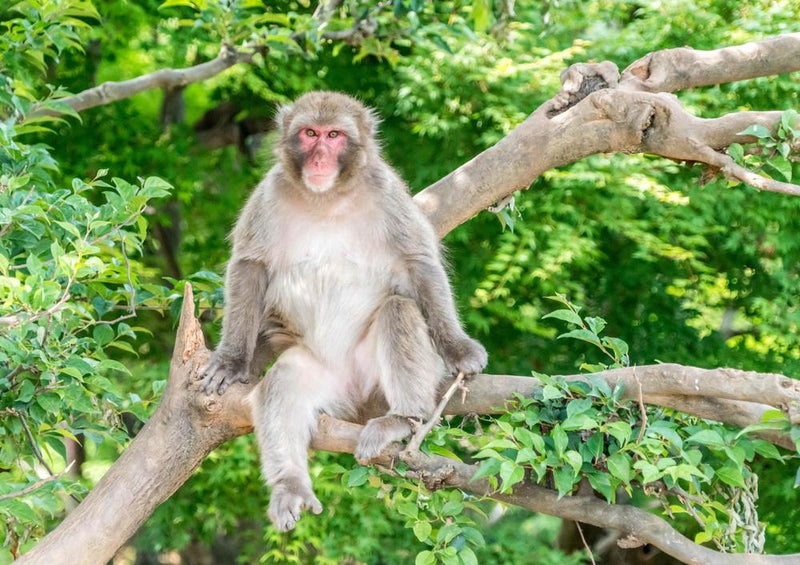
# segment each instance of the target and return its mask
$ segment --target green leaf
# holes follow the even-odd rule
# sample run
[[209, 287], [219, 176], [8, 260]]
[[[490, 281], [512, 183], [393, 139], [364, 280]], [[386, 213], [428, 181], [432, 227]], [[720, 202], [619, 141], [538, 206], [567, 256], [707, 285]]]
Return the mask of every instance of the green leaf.
[[550, 435], [553, 440], [556, 453], [559, 459], [561, 459], [567, 447], [568, 443], [568, 437], [567, 433], [563, 430], [560, 424], [556, 424], [552, 430]]
[[438, 543], [448, 543], [461, 533], [461, 528], [460, 524], [455, 523], [451, 523], [446, 525], [439, 529], [436, 539]]
[[741, 164], [743, 160], [744, 156], [744, 152], [742, 144], [737, 143], [732, 143], [728, 148], [728, 153], [736, 162]]
[[565, 321], [574, 324], [578, 326], [582, 326], [583, 324], [581, 317], [576, 313], [568, 309], [559, 309], [544, 315], [541, 319], [553, 318]]
[[742, 473], [740, 469], [732, 466], [726, 466], [716, 470], [716, 476], [721, 480], [727, 484], [738, 487], [745, 487], [745, 485]]
[[167, 0], [158, 7], [161, 9], [172, 7], [188, 7], [193, 9], [197, 9], [197, 7], [193, 1], [189, 0]]
[[436, 558], [434, 553], [428, 549], [417, 554], [415, 561], [415, 565], [436, 565]]
[[346, 487], [357, 487], [363, 485], [367, 482], [369, 473], [369, 469], [366, 467], [357, 467], [349, 472], [347, 475], [346, 482]]
[[641, 482], [644, 484], [656, 481], [657, 479], [661, 477], [661, 473], [657, 467], [648, 461], [641, 460], [634, 463], [634, 468], [639, 470], [642, 474]]
[[558, 339], [566, 338], [570, 338], [585, 341], [597, 346], [600, 347], [601, 343], [599, 337], [594, 333], [588, 330], [584, 329], [576, 329], [558, 336]]
[[754, 136], [758, 138], [770, 138], [772, 135], [769, 129], [762, 125], [758, 124], [753, 124], [737, 134], [738, 135], [743, 135]]
[[564, 459], [572, 468], [576, 476], [580, 471], [583, 464], [583, 458], [577, 451], [573, 450], [569, 450], [564, 454]]
[[602, 494], [608, 502], [613, 504], [615, 500], [615, 490], [611, 484], [609, 475], [605, 473], [596, 472], [587, 475], [589, 482], [593, 489]]
[[774, 169], [789, 183], [792, 179], [792, 163], [787, 159], [783, 157], [774, 157], [769, 161], [769, 165]]
[[559, 498], [571, 493], [573, 487], [577, 479], [570, 467], [563, 467], [553, 471], [553, 475], [554, 483], [558, 491]]
[[800, 487], [800, 466], [799, 466], [797, 471], [794, 483], [793, 488], [796, 488]]
[[762, 456], [767, 458], [779, 460], [783, 460], [783, 458], [775, 445], [763, 440], [754, 440], [753, 445], [756, 452]]
[[470, 480], [473, 481], [484, 477], [498, 475], [500, 468], [502, 462], [498, 459], [488, 459], [481, 464], [476, 472]]
[[148, 198], [159, 198], [168, 196], [173, 186], [164, 180], [158, 177], [148, 177], [144, 182], [143, 187], [139, 194]]
[[610, 473], [615, 477], [619, 479], [624, 483], [628, 484], [633, 477], [631, 469], [631, 457], [626, 453], [618, 452], [607, 459], [607, 465]]
[[585, 414], [578, 414], [569, 417], [561, 423], [564, 430], [588, 430], [598, 428], [598, 422], [594, 419]]
[[524, 468], [511, 461], [506, 461], [501, 464], [499, 473], [502, 484], [502, 488], [504, 492], [511, 492], [513, 485], [519, 483], [524, 477]]
[[458, 555], [463, 565], [478, 565], [478, 560], [475, 554], [472, 549], [468, 547], [464, 547], [459, 551]]
[[556, 387], [548, 384], [543, 388], [542, 392], [544, 400], [550, 400], [562, 398], [565, 396], [564, 392]]
[[131, 374], [129, 370], [126, 366], [119, 362], [114, 360], [108, 359], [104, 359], [98, 364], [98, 368], [100, 371], [109, 370], [115, 370], [123, 373], [127, 375]]
[[706, 531], [700, 531], [695, 535], [694, 540], [695, 544], [700, 544], [705, 543], [713, 539], [713, 535]]
[[432, 527], [430, 523], [426, 521], [422, 521], [414, 523], [413, 530], [415, 536], [418, 540], [422, 542], [426, 541], [429, 537], [432, 530]]
[[53, 414], [57, 414], [62, 406], [62, 402], [60, 396], [55, 393], [49, 392], [47, 393], [39, 394], [36, 399], [37, 404], [43, 408], [47, 412]]
[[792, 131], [794, 129], [794, 125], [797, 120], [798, 114], [796, 110], [792, 109], [788, 109], [783, 112], [781, 116], [781, 124], [784, 130], [788, 131]]
[[93, 337], [97, 344], [102, 347], [110, 342], [114, 339], [115, 335], [113, 329], [109, 325], [105, 324], [100, 324], [94, 326], [93, 333]]
[[491, 11], [491, 4], [490, 0], [473, 0], [472, 7], [472, 16], [475, 30], [479, 32], [485, 31], [490, 26], [492, 14]]
[[717, 448], [721, 448], [725, 446], [725, 442], [719, 433], [715, 430], [703, 430], [696, 433], [685, 440], [688, 442], [699, 443], [699, 444]]
[[607, 424], [606, 429], [607, 433], [616, 439], [620, 446], [625, 445], [630, 439], [632, 432], [631, 425], [627, 422], [620, 420]]

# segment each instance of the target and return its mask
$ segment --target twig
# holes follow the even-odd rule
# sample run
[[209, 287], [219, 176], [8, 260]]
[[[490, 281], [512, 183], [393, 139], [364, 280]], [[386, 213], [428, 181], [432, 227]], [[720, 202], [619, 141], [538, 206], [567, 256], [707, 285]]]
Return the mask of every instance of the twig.
[[44, 459], [42, 454], [31, 432], [23, 413], [17, 410], [13, 410], [21, 423], [34, 454], [37, 459], [52, 477], [54, 475], [53, 471]]
[[581, 527], [580, 522], [576, 521], [575, 520], [575, 524], [583, 544], [587, 552], [592, 565], [596, 565], [592, 551], [585, 537]]
[[46, 477], [18, 491], [13, 492], [0, 495], [0, 501], [7, 500], [24, 496], [50, 482], [57, 480], [70, 471], [75, 461], [69, 463], [65, 469], [57, 474]]
[[125, 238], [122, 234], [120, 238], [121, 246], [121, 250], [126, 266], [126, 271], [127, 281], [130, 292], [128, 299], [128, 309], [129, 313], [119, 316], [112, 320], [105, 321], [101, 320], [94, 323], [94, 325], [113, 325], [123, 320], [135, 317], [137, 315], [135, 302], [136, 296], [136, 290], [132, 281], [131, 266], [130, 261], [125, 248]]
[[710, 147], [699, 145], [696, 141], [694, 144], [704, 162], [718, 168], [726, 178], [748, 184], [760, 190], [781, 193], [794, 196], [800, 196], [800, 186], [789, 183], [767, 178], [756, 173], [738, 164], [730, 156], [720, 153]]
[[439, 421], [445, 407], [457, 389], [463, 388], [464, 371], [458, 373], [453, 383], [445, 393], [428, 421], [420, 426], [416, 431], [409, 442], [405, 450], [411, 452], [418, 451], [423, 440], [430, 431]]
[[647, 414], [643, 397], [642, 385], [636, 373], [636, 369], [635, 365], [632, 369], [632, 375], [636, 382], [638, 391], [638, 402], [642, 421], [639, 434], [637, 438], [637, 443], [641, 443], [646, 431], [648, 420]]

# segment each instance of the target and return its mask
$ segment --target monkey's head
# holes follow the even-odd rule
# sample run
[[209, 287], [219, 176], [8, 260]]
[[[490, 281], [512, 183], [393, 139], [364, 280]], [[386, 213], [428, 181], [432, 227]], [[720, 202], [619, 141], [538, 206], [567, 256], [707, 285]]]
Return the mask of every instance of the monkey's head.
[[289, 174], [298, 182], [314, 193], [326, 193], [335, 187], [343, 187], [363, 169], [370, 159], [378, 150], [375, 140], [375, 132], [378, 121], [373, 111], [348, 95], [326, 91], [317, 91], [303, 95], [292, 104], [282, 107], [278, 112], [276, 119], [281, 135], [281, 142], [276, 153]]

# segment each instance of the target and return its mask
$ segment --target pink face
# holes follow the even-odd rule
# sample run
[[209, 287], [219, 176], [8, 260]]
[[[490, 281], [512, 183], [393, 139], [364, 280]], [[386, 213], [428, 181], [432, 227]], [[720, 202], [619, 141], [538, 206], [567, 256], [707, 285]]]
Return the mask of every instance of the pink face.
[[303, 171], [303, 181], [309, 189], [315, 192], [324, 192], [332, 188], [339, 173], [339, 157], [347, 147], [347, 137], [344, 131], [333, 126], [305, 126], [298, 133], [301, 150], [304, 156]]

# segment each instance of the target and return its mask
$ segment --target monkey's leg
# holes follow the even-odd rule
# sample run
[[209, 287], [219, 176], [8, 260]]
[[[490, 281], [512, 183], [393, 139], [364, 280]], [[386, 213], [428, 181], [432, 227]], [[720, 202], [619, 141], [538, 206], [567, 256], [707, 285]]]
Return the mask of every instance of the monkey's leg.
[[391, 443], [408, 437], [412, 430], [409, 418], [426, 420], [435, 408], [438, 387], [444, 372], [443, 363], [435, 350], [424, 319], [416, 303], [412, 299], [392, 295], [381, 307], [363, 345], [373, 365], [362, 367], [362, 371], [377, 370], [378, 383], [386, 398], [389, 408], [388, 414], [369, 420], [361, 434], [355, 453], [356, 459], [363, 464], [372, 459]]
[[318, 414], [334, 397], [334, 380], [326, 369], [303, 346], [293, 346], [282, 353], [262, 381], [258, 384], [249, 398], [252, 410], [255, 432], [260, 450], [263, 474], [267, 482], [272, 488], [268, 513], [271, 521], [279, 531], [290, 531], [299, 519], [302, 510], [309, 509], [318, 515], [322, 510], [322, 505], [314, 494], [308, 472], [307, 452]]

